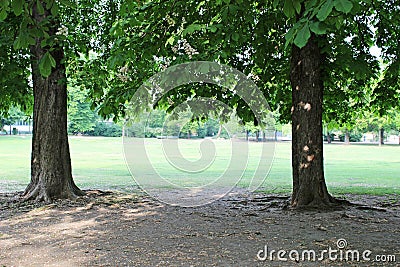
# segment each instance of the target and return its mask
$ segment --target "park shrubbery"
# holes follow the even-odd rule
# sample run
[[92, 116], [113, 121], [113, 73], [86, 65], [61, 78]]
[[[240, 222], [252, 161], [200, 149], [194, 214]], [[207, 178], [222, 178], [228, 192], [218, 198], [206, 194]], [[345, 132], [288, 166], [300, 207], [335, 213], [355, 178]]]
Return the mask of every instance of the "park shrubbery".
[[[334, 141], [335, 135], [334, 133], [330, 133], [329, 135], [330, 136], [330, 140], [333, 141]], [[327, 139], [328, 135], [325, 135], [324, 133], [323, 137], [324, 141], [328, 141], [328, 137]]]
[[95, 136], [114, 137], [118, 137], [122, 136], [122, 128], [120, 125], [110, 122], [97, 122], [93, 130], [87, 132], [86, 134], [91, 136]]
[[[362, 139], [363, 134], [358, 132], [352, 132], [349, 134], [350, 140], [350, 142], [360, 142]], [[336, 136], [339, 138], [339, 141], [344, 142], [345, 140], [345, 133], [342, 133]], [[335, 133], [330, 133], [329, 135], [331, 139], [330, 139], [331, 141], [335, 141], [335, 137], [336, 137]], [[327, 136], [328, 135], [323, 135], [323, 137], [324, 141], [328, 141]], [[336, 140], [337, 142], [337, 139]]]
[[[349, 136], [350, 138], [350, 142], [360, 142], [362, 138], [363, 134], [361, 133], [359, 133], [351, 132]], [[343, 133], [339, 135], [339, 140], [342, 142], [346, 141], [345, 140], [345, 134]]]

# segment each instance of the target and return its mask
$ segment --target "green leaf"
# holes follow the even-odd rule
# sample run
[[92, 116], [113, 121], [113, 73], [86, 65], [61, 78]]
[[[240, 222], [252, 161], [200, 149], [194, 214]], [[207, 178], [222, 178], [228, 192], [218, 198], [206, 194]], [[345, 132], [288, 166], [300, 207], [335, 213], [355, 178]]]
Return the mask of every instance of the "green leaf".
[[294, 37], [296, 34], [300, 25], [301, 24], [297, 23], [286, 33], [285, 37], [286, 41], [285, 46], [285, 50], [289, 44], [293, 42]]
[[43, 39], [41, 42], [41, 48], [45, 48], [43, 47], [47, 46], [48, 39]]
[[324, 21], [330, 14], [332, 11], [334, 4], [332, 0], [327, 0], [321, 7], [316, 16], [320, 21]]
[[48, 52], [46, 52], [40, 60], [39, 64], [39, 68], [40, 74], [44, 77], [48, 77], [51, 73], [51, 69], [56, 66], [56, 63], [54, 59], [50, 53]]
[[325, 23], [323, 22], [315, 21], [310, 24], [310, 30], [316, 34], [317, 34], [321, 35], [326, 33], [327, 27]]
[[52, 67], [56, 67], [56, 61], [55, 60], [49, 52], [49, 56], [50, 62]]
[[231, 39], [237, 42], [239, 39], [240, 35], [238, 33], [234, 32], [231, 37], [233, 38]]
[[295, 8], [294, 8], [292, 0], [285, 0], [283, 10], [284, 14], [289, 18], [293, 17], [295, 14]]
[[300, 0], [293, 0], [293, 5], [298, 15], [299, 13], [300, 15], [301, 9], [301, 7]]
[[9, 0], [2, 0], [4, 1], [0, 1], [0, 8], [3, 9], [7, 9], [9, 4]]
[[6, 10], [4, 8], [0, 13], [0, 21], [2, 21], [6, 19], [8, 14]]
[[343, 12], [347, 14], [348, 13], [352, 10], [353, 6], [352, 2], [351, 2], [348, 0], [335, 0], [334, 5], [335, 9], [338, 11]]
[[46, 3], [46, 9], [49, 10], [50, 10], [55, 3], [54, 4], [54, 0], [48, 0], [44, 2]]
[[190, 25], [183, 31], [183, 35], [190, 34], [196, 31], [201, 29], [202, 27], [202, 25], [196, 24], [192, 24]]
[[207, 28], [213, 33], [215, 33], [216, 32], [218, 28], [216, 26], [212, 25], [211, 25]]
[[13, 46], [14, 50], [17, 50], [21, 48], [22, 47], [20, 38], [18, 36], [14, 41]]
[[37, 8], [39, 15], [43, 15], [45, 13], [44, 8], [40, 0], [37, 0]]
[[30, 36], [28, 32], [24, 31], [26, 32], [20, 32], [20, 33], [15, 40], [13, 44], [14, 49], [17, 50], [21, 48], [26, 48], [30, 45], [35, 45], [35, 39], [31, 36]]
[[51, 13], [53, 16], [57, 16], [59, 12], [59, 8], [57, 4], [54, 4], [51, 9]]
[[310, 1], [306, 1], [305, 6], [306, 13], [310, 12], [313, 8], [314, 10], [316, 5], [317, 5], [318, 1], [316, 0], [308, 0]]
[[294, 44], [300, 48], [304, 47], [307, 43], [311, 35], [308, 21], [298, 32], [294, 40]]
[[165, 44], [166, 47], [169, 43], [171, 46], [174, 44], [175, 37], [174, 36], [170, 36], [167, 40]]
[[21, 15], [23, 10], [24, 0], [13, 0], [12, 3], [12, 9], [15, 15], [17, 16]]

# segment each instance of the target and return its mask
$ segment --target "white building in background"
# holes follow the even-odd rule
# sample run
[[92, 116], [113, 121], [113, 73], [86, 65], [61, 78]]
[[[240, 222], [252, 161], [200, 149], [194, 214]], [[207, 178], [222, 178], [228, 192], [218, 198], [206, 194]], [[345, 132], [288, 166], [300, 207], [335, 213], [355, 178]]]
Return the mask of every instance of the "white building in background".
[[397, 141], [399, 145], [400, 143], [400, 135], [396, 136], [398, 135], [390, 135], [387, 140], [387, 141], [393, 143], [397, 143]]
[[33, 129], [31, 120], [26, 121], [24, 120], [20, 120], [15, 123], [16, 124], [10, 125], [4, 125], [2, 131], [0, 131], [0, 134], [5, 134], [4, 131], [8, 132], [7, 133], [9, 135], [11, 131], [11, 134], [32, 134], [32, 129]]
[[361, 140], [363, 142], [374, 142], [376, 137], [376, 135], [371, 133], [364, 133]]

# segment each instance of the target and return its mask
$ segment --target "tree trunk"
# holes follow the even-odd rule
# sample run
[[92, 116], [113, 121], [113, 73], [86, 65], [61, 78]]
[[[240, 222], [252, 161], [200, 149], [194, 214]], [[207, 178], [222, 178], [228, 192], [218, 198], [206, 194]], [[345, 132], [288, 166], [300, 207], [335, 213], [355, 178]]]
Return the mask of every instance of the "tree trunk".
[[256, 134], [256, 142], [259, 142], [259, 132], [257, 129]]
[[330, 133], [328, 131], [327, 138], [327, 143], [330, 144], [331, 144], [332, 141]]
[[323, 91], [323, 84], [321, 76], [321, 69], [322, 57], [321, 52], [314, 34], [313, 33], [306, 46], [301, 49], [294, 45], [292, 48], [290, 81], [291, 79], [293, 112], [292, 115], [292, 157], [293, 189], [291, 202], [292, 206], [296, 208], [308, 206], [315, 207], [329, 206], [335, 202], [334, 198], [329, 195], [325, 181], [323, 161], [323, 138], [322, 115]]
[[[51, 53], [56, 62], [56, 66], [48, 78], [44, 78], [40, 75], [39, 70], [38, 63], [40, 59], [49, 49], [48, 47], [42, 48], [41, 43], [42, 39], [38, 38], [35, 45], [30, 47], [34, 100], [33, 123], [32, 152], [31, 157], [31, 180], [24, 193], [24, 200], [33, 199], [39, 201], [51, 201], [55, 199], [66, 198], [70, 199], [84, 194], [75, 184], [72, 177], [70, 155], [67, 131], [67, 97], [66, 70], [63, 62], [64, 52], [61, 46], [53, 46], [54, 50]], [[60, 24], [50, 16], [50, 11], [46, 10], [44, 15], [39, 15], [34, 1], [32, 17], [38, 23], [45, 19], [50, 19], [50, 27], [49, 32], [50, 36], [55, 35], [57, 29]], [[42, 5], [46, 6], [43, 0]]]
[[380, 146], [384, 144], [384, 129], [382, 128], [380, 128], [379, 133], [379, 146]]
[[345, 144], [348, 144], [346, 145], [350, 144], [350, 134], [348, 130], [349, 129], [345, 129], [345, 141], [344, 139]]
[[249, 139], [249, 130], [246, 130], [246, 141], [250, 140]]

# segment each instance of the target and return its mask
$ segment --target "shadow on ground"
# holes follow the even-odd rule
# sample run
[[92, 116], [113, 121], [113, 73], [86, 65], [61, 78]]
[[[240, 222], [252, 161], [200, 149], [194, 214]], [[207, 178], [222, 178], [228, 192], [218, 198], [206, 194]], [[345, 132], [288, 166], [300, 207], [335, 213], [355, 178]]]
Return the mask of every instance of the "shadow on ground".
[[[375, 197], [371, 196], [345, 196], [354, 203], [363, 203], [363, 206], [354, 205], [330, 212], [306, 211], [299, 212], [286, 209], [289, 198], [282, 196], [272, 196], [260, 194], [232, 193], [220, 200], [205, 206], [190, 208], [175, 207], [162, 204], [141, 194], [106, 193], [97, 191], [90, 191], [87, 197], [74, 201], [61, 201], [48, 205], [18, 202], [13, 194], [0, 194], [0, 266], [7, 266], [397, 266], [394, 262], [376, 262], [376, 256], [381, 255], [387, 256], [394, 255], [400, 263], [400, 212], [398, 196]], [[314, 261], [302, 260], [301, 253], [306, 250], [315, 250], [320, 257], [320, 252], [330, 247], [336, 251], [338, 239], [346, 239], [347, 245], [342, 251], [357, 250], [361, 253], [366, 250], [371, 250], [370, 261], [350, 261], [340, 260], [340, 249], [337, 253], [338, 258], [334, 261], [329, 260], [327, 254], [323, 259]], [[269, 252], [282, 249], [288, 252], [284, 257], [289, 258], [288, 254], [291, 249], [298, 251], [300, 255], [297, 261], [278, 261], [276, 253], [273, 260], [260, 261], [256, 255], [263, 256], [266, 245]]]

